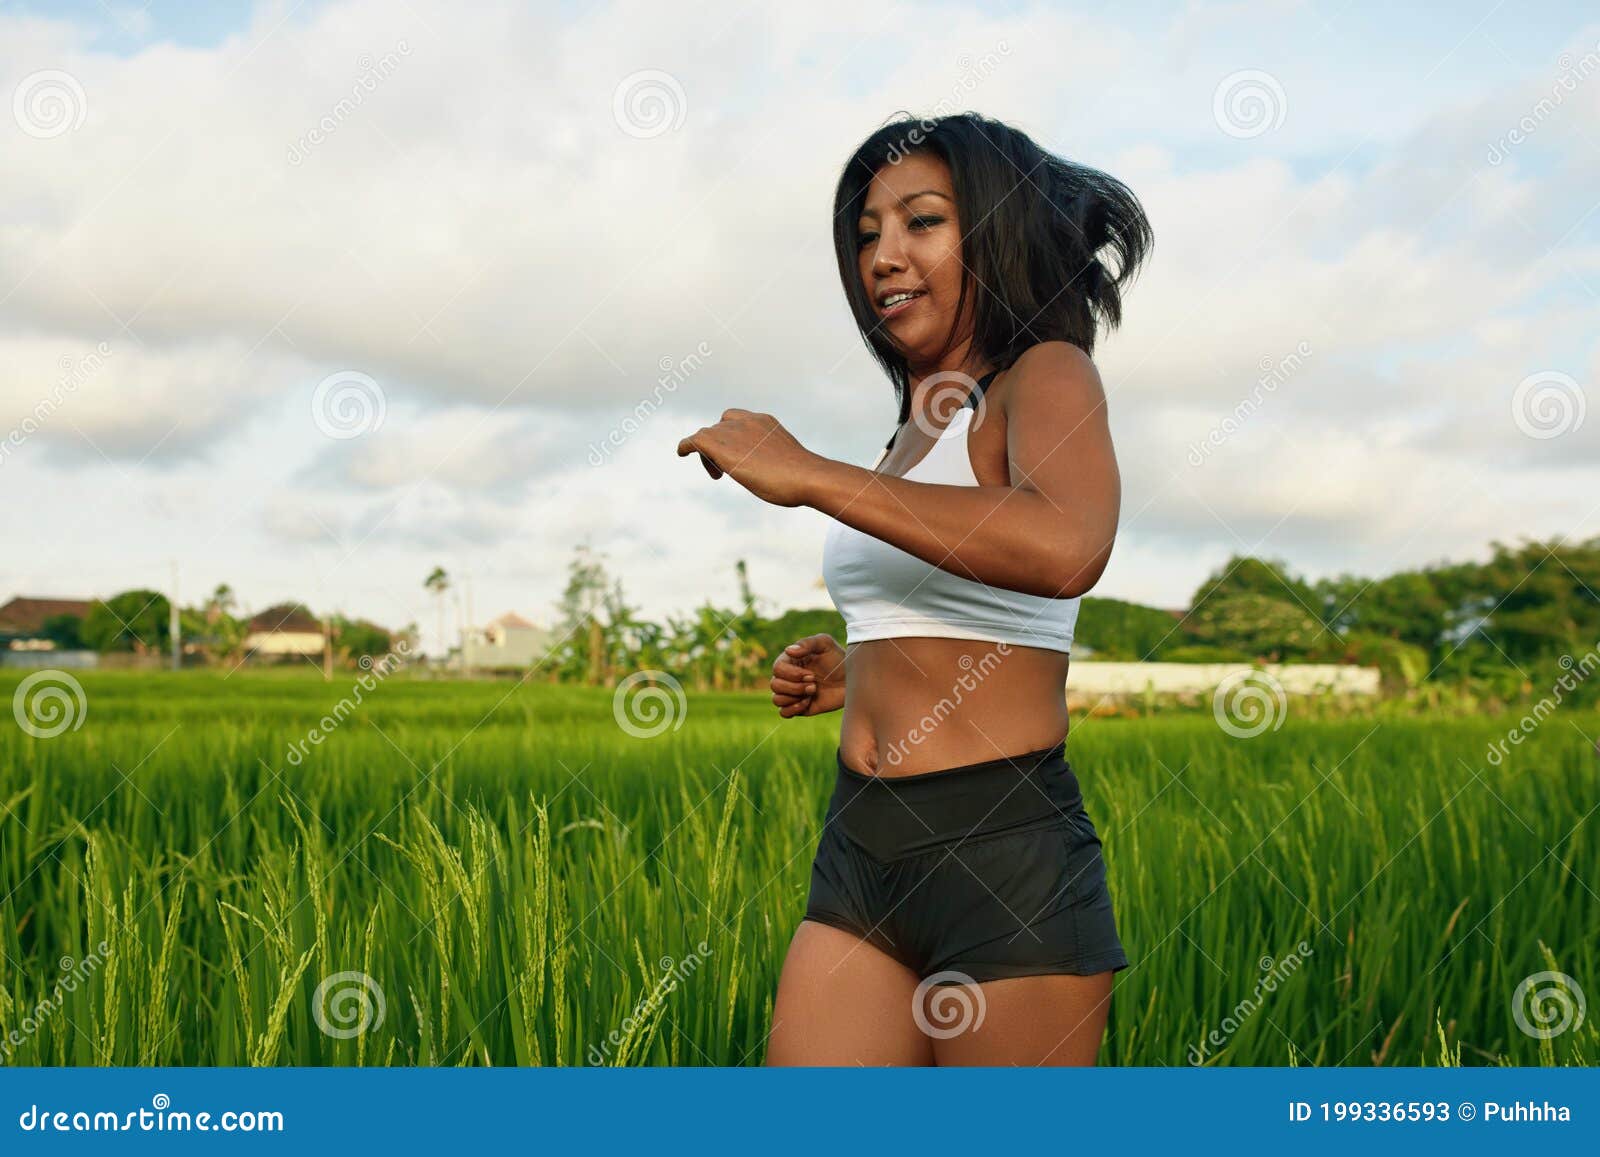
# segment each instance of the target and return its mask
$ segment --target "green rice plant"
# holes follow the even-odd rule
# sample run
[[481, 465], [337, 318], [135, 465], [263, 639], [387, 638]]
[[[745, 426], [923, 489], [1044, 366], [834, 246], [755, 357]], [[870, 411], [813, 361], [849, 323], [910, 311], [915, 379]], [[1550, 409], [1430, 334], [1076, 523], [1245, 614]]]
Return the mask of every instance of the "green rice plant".
[[[82, 673], [83, 725], [48, 738], [0, 727], [0, 1059], [20, 1065], [748, 1065], [762, 1062], [779, 966], [802, 909], [834, 770], [838, 718], [780, 720], [764, 694], [691, 694], [676, 726], [644, 739], [622, 728], [611, 691], [541, 684], [427, 682], [392, 675], [350, 712], [338, 707], [349, 688], [282, 672]], [[1576, 991], [1599, 992], [1600, 854], [1593, 836], [1596, 716], [1555, 715], [1495, 763], [1485, 755], [1517, 720], [1321, 715], [1291, 707], [1280, 728], [1238, 739], [1205, 714], [1075, 721], [1067, 751], [1103, 845], [1119, 929], [1134, 965], [1118, 975], [1102, 1064], [1594, 1064], [1600, 1032]]]

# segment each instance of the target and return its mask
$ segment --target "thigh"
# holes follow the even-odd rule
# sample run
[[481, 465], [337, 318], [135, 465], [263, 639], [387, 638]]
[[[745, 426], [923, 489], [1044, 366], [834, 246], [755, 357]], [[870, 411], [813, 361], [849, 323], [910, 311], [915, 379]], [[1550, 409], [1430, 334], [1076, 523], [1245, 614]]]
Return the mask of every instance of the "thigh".
[[[994, 980], [972, 985], [928, 989], [925, 998], [933, 1003], [924, 1013], [929, 1023], [951, 1026], [937, 1031], [933, 1044], [937, 1065], [1026, 1066], [1091, 1066], [1097, 1062], [1109, 1010], [1114, 973], [1110, 970], [1092, 975], [1052, 974]], [[957, 1019], [950, 1015], [951, 1008], [960, 1010]], [[948, 1002], [942, 1010], [936, 1002]]]
[[766, 1065], [930, 1065], [934, 1063], [930, 1040], [917, 1026], [912, 1007], [919, 979], [912, 971], [851, 933], [817, 921], [801, 920], [782, 965], [766, 1059]]

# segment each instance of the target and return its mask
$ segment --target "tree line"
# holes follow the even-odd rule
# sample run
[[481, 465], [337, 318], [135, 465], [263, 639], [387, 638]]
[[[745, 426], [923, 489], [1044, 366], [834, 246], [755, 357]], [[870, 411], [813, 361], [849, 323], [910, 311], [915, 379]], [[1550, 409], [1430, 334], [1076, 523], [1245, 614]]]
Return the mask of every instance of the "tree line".
[[[1380, 668], [1387, 689], [1402, 690], [1433, 682], [1484, 682], [1501, 698], [1519, 698], [1547, 676], [1600, 649], [1600, 536], [1586, 541], [1494, 543], [1487, 562], [1436, 563], [1374, 579], [1348, 573], [1312, 582], [1294, 574], [1285, 561], [1234, 555], [1202, 582], [1184, 609], [1164, 609], [1093, 595], [1082, 598], [1076, 634], [1077, 655], [1096, 660], [1187, 662], [1350, 663]], [[823, 632], [845, 642], [844, 621], [832, 607], [763, 614], [742, 560], [736, 566], [740, 602], [732, 607], [706, 601], [690, 615], [650, 623], [628, 604], [622, 585], [587, 547], [578, 548], [559, 607], [554, 647], [536, 669], [555, 680], [608, 686], [635, 670], [660, 670], [701, 689], [758, 689], [769, 677], [771, 657], [797, 638]]]
[[[1493, 543], [1487, 562], [1441, 562], [1372, 579], [1349, 573], [1308, 582], [1279, 560], [1234, 555], [1202, 582], [1184, 609], [1163, 609], [1095, 595], [1082, 598], [1074, 656], [1099, 660], [1184, 662], [1349, 663], [1378, 667], [1389, 690], [1413, 689], [1429, 682], [1486, 683], [1499, 697], [1516, 699], [1560, 670], [1588, 671], [1600, 656], [1600, 537], [1579, 541]], [[735, 565], [738, 601], [729, 607], [708, 599], [688, 614], [645, 619], [596, 552], [581, 544], [571, 560], [547, 654], [521, 676], [606, 687], [635, 672], [663, 672], [698, 690], [754, 690], [766, 686], [773, 656], [795, 639], [823, 632], [845, 642], [844, 621], [832, 607], [782, 610], [752, 589], [744, 560]], [[170, 648], [170, 605], [159, 591], [133, 590], [94, 604], [86, 618], [56, 616], [44, 628], [59, 646], [160, 653]], [[249, 621], [235, 616], [233, 591], [223, 583], [202, 606], [180, 608], [180, 629], [194, 649], [219, 662], [242, 659]], [[394, 632], [360, 619], [329, 616], [335, 660], [346, 665], [389, 652], [402, 636], [415, 645], [416, 623]], [[422, 584], [439, 602], [441, 635], [448, 576], [436, 566]], [[318, 620], [303, 604], [287, 604]]]
[[[171, 601], [163, 592], [134, 588], [106, 599], [93, 600], [86, 615], [60, 614], [46, 618], [40, 632], [60, 649], [147, 655], [168, 655], [172, 645]], [[237, 663], [245, 657], [250, 618], [237, 615], [237, 600], [229, 584], [220, 584], [200, 606], [179, 607], [179, 633], [186, 650], [206, 662]], [[332, 613], [325, 620], [335, 662], [344, 666], [357, 665], [363, 657], [376, 658], [390, 652], [401, 637], [416, 642], [416, 624], [409, 624], [403, 631], [392, 631], [362, 619]], [[322, 625], [324, 620], [303, 603], [292, 602], [273, 608], [282, 614], [296, 612]]]

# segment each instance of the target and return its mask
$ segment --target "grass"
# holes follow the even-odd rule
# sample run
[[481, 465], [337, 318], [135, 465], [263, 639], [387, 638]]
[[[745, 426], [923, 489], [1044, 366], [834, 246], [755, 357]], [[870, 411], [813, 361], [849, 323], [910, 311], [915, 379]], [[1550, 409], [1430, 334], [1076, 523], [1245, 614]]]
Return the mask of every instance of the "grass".
[[[383, 681], [317, 745], [304, 742], [354, 682], [257, 673], [163, 675], [85, 672], [83, 725], [48, 739], [0, 727], [0, 1060], [19, 1065], [760, 1064], [781, 957], [800, 914], [832, 772], [839, 716], [781, 721], [764, 695], [689, 695], [681, 727], [638, 739], [617, 725], [611, 692], [534, 684]], [[1599, 992], [1600, 854], [1594, 839], [1596, 716], [1552, 717], [1497, 767], [1485, 755], [1515, 720], [1301, 719], [1293, 709], [1281, 729], [1249, 739], [1231, 738], [1206, 716], [1078, 722], [1067, 749], [1103, 843], [1120, 930], [1134, 966], [1119, 975], [1102, 1063], [1140, 1065], [1595, 1064], [1600, 1030], [1590, 1017], [1545, 1040], [1519, 1029], [1514, 997], [1525, 978], [1558, 971]], [[1525, 1022], [1559, 1007], [1522, 1001]], [[0, 691], [10, 701], [21, 673], [2, 673]]]

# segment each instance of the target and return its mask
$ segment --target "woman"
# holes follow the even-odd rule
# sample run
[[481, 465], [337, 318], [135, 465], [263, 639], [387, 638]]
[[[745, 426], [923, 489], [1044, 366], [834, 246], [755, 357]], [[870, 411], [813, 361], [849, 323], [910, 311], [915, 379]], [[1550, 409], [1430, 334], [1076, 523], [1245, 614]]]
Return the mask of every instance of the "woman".
[[846, 623], [847, 647], [824, 635], [795, 642], [773, 665], [772, 698], [784, 718], [843, 709], [834, 789], [812, 870], [808, 904], [781, 968], [767, 1064], [1094, 1064], [1103, 1038], [1114, 972], [1129, 965], [1118, 937], [1097, 834], [1063, 749], [1068, 725], [1064, 689], [1079, 600], [1102, 575], [1113, 545], [1121, 495], [1102, 387], [1091, 358], [1097, 328], [1121, 321], [1121, 289], [1150, 250], [1151, 230], [1136, 197], [1115, 179], [1044, 152], [1023, 132], [971, 113], [888, 125], [871, 135], [847, 162], [834, 195], [834, 242], [846, 294], [863, 335], [897, 389], [900, 425], [871, 471], [808, 452], [770, 415], [734, 409], [678, 445], [771, 503], [811, 506], [834, 519], [824, 549], [824, 580]]

